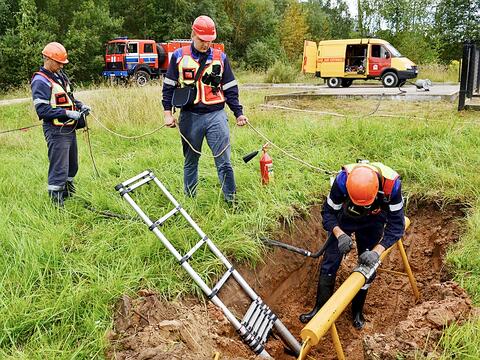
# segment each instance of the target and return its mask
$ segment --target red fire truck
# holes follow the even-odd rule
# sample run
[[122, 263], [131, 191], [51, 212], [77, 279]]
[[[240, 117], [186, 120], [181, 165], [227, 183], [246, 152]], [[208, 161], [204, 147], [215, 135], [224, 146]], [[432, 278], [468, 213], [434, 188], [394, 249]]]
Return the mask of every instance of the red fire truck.
[[[115, 80], [135, 81], [139, 86], [143, 86], [151, 79], [158, 78], [166, 73], [171, 55], [177, 49], [190, 44], [192, 40], [174, 40], [167, 42], [157, 43], [153, 40], [147, 40], [129, 39], [126, 37], [121, 37], [110, 41], [107, 43], [105, 59], [105, 67], [102, 74], [106, 79]], [[224, 51], [224, 44], [216, 43], [211, 46]]]

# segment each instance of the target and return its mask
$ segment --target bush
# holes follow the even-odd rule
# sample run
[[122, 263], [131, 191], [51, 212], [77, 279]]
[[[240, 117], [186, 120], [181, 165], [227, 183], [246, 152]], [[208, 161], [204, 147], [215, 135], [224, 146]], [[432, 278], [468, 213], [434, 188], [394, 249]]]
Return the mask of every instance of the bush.
[[299, 70], [295, 70], [292, 66], [281, 61], [277, 61], [267, 72], [266, 77], [266, 83], [290, 83], [295, 81]]
[[261, 41], [259, 40], [254, 42], [247, 47], [245, 59], [246, 60], [247, 68], [255, 70], [266, 70], [272, 66], [278, 59], [282, 59], [286, 56], [281, 52], [278, 42], [273, 39], [266, 39]]

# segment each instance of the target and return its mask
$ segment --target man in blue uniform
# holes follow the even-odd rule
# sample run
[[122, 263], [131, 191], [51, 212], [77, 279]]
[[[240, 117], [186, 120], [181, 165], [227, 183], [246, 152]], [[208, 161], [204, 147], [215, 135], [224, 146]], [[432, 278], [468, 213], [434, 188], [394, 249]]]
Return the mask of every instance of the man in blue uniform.
[[[305, 323], [311, 320], [318, 311], [331, 296], [334, 290], [336, 274], [343, 257], [353, 246], [351, 235], [355, 235], [360, 264], [372, 268], [379, 260], [380, 255], [402, 237], [404, 233], [404, 216], [400, 177], [395, 171], [381, 163], [370, 163], [363, 161], [359, 163], [345, 165], [334, 181], [322, 211], [324, 229], [329, 233], [329, 243], [324, 254], [320, 269], [316, 302], [313, 310], [300, 316], [300, 321]], [[363, 308], [371, 280], [358, 293], [352, 301], [353, 326], [360, 330], [364, 325]]]
[[72, 195], [75, 191], [74, 178], [78, 170], [78, 158], [76, 134], [75, 130], [85, 126], [85, 117], [91, 109], [79, 101], [74, 99], [68, 79], [62, 70], [64, 65], [68, 63], [67, 52], [61, 43], [53, 42], [46, 45], [42, 52], [44, 63], [40, 70], [34, 74], [31, 83], [33, 102], [39, 119], [43, 121], [43, 129], [48, 148], [49, 167], [48, 174], [48, 192], [52, 201], [56, 206], [63, 207], [65, 198]]
[[164, 122], [167, 127], [176, 127], [176, 120], [171, 112], [174, 106], [181, 107], [179, 126], [180, 131], [194, 149], [182, 138], [182, 142], [184, 158], [184, 192], [190, 196], [195, 196], [198, 182], [198, 163], [203, 140], [205, 138], [215, 158], [215, 164], [225, 200], [231, 204], [234, 200], [236, 189], [234, 175], [230, 160], [230, 139], [227, 115], [223, 109], [226, 102], [236, 118], [237, 125], [244, 126], [248, 120], [244, 115], [238, 97], [238, 86], [226, 55], [222, 51], [211, 48], [211, 43], [216, 37], [216, 29], [213, 20], [207, 16], [199, 16], [194, 22], [192, 28], [192, 45], [178, 49], [172, 54], [164, 82], [163, 91]]

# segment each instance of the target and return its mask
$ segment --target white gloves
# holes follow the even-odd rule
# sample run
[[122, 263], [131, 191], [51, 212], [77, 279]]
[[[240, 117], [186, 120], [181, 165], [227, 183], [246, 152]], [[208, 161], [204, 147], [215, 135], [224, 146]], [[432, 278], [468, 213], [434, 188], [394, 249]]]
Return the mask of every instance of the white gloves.
[[77, 120], [77, 121], [81, 118], [82, 114], [78, 111], [66, 110], [66, 114], [68, 118], [75, 120]]
[[90, 113], [91, 109], [92, 108], [87, 105], [83, 104], [82, 105], [80, 109], [80, 112], [86, 114], [84, 115], [88, 115]]

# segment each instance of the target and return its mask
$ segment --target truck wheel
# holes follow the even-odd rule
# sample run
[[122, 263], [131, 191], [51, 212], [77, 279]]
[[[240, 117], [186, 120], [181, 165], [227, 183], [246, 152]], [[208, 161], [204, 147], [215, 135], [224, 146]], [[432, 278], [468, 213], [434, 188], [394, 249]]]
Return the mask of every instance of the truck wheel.
[[386, 72], [382, 77], [382, 82], [385, 88], [386, 87], [390, 87], [388, 88], [395, 87], [396, 87], [398, 83], [398, 77], [396, 73], [392, 72]]
[[341, 86], [346, 88], [351, 86], [353, 82], [353, 80], [351, 79], [342, 79], [341, 82]]
[[328, 87], [332, 88], [336, 88], [340, 87], [341, 83], [341, 79], [337, 77], [327, 78], [327, 83]]
[[135, 81], [138, 86], [145, 86], [150, 79], [150, 76], [146, 71], [140, 70], [136, 72], [135, 73]]

